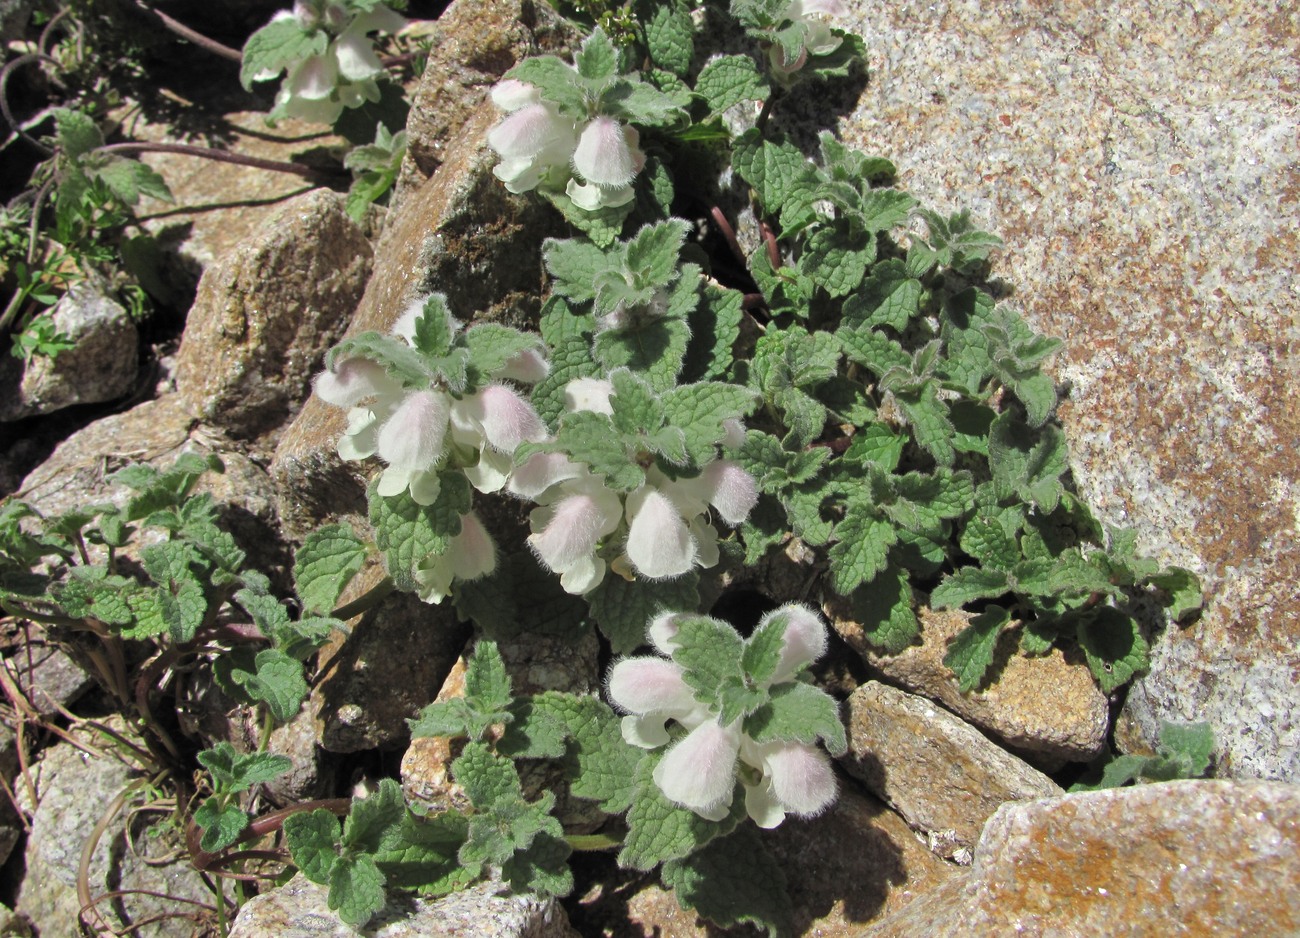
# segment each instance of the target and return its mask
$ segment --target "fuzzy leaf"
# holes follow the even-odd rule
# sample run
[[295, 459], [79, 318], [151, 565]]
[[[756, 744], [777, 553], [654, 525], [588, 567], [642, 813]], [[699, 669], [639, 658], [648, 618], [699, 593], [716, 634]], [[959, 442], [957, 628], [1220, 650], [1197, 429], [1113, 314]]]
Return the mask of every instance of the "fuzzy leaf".
[[752, 59], [743, 55], [730, 55], [712, 59], [701, 71], [695, 85], [695, 92], [704, 98], [711, 112], [720, 113], [741, 102], [763, 100], [770, 94], [770, 89], [759, 73]]
[[343, 590], [364, 563], [367, 551], [365, 543], [358, 538], [350, 526], [343, 524], [334, 524], [321, 527], [309, 534], [295, 555], [293, 571], [296, 592], [302, 603], [304, 611], [323, 615], [332, 611]]
[[685, 76], [690, 68], [694, 47], [694, 25], [688, 10], [671, 4], [664, 4], [656, 7], [644, 25], [648, 52], [652, 61], [659, 67], [667, 70], [678, 76]]
[[664, 416], [667, 423], [680, 429], [685, 436], [686, 451], [697, 467], [711, 462], [716, 455], [716, 448], [726, 436], [725, 421], [740, 418], [752, 410], [755, 403], [754, 395], [747, 389], [734, 384], [721, 382], [701, 382], [677, 387], [667, 392], [663, 397]]
[[467, 822], [463, 815], [450, 811], [427, 818], [421, 818], [406, 810], [398, 824], [388, 827], [373, 856], [377, 865], [384, 874], [387, 886], [417, 888], [425, 895], [441, 895], [467, 885], [472, 877], [460, 869], [457, 854], [467, 835]]
[[678, 902], [684, 909], [693, 910], [722, 928], [750, 924], [765, 931], [772, 938], [783, 938], [794, 934], [793, 909], [782, 867], [767, 849], [763, 840], [752, 826], [745, 825], [727, 836], [713, 840], [702, 849], [683, 859], [672, 860], [665, 864], [662, 873], [664, 884], [673, 890]]
[[1210, 723], [1179, 724], [1163, 720], [1159, 731], [1160, 753], [1163, 761], [1173, 763], [1178, 774], [1169, 777], [1191, 778], [1202, 777], [1208, 771], [1213, 757], [1215, 742], [1213, 730]]
[[130, 206], [138, 206], [141, 194], [169, 203], [174, 201], [172, 194], [163, 177], [150, 167], [139, 160], [118, 158], [110, 160], [103, 165], [92, 170], [91, 174], [103, 181], [120, 201]]
[[432, 377], [426, 358], [400, 338], [371, 331], [340, 341], [326, 356], [327, 367], [333, 367], [336, 362], [352, 358], [363, 358], [374, 362], [384, 368], [389, 375], [407, 387], [416, 388], [427, 387]]
[[731, 366], [734, 359], [733, 349], [739, 336], [739, 328], [742, 317], [742, 294], [738, 291], [725, 289], [708, 282], [703, 288], [703, 300], [689, 319], [691, 335], [687, 348], [681, 379], [686, 382], [722, 378]]
[[1078, 623], [1078, 639], [1090, 669], [1104, 692], [1108, 693], [1127, 683], [1149, 667], [1148, 644], [1142, 636], [1137, 621], [1111, 606], [1104, 605], [1095, 608]]
[[56, 140], [63, 155], [74, 160], [104, 145], [104, 138], [93, 118], [82, 112], [65, 108], [57, 108], [53, 110], [56, 129]]
[[754, 189], [765, 210], [771, 214], [777, 213], [801, 177], [812, 172], [812, 168], [802, 153], [782, 136], [778, 135], [770, 139], [765, 138], [762, 132], [756, 128], [747, 131], [733, 143], [732, 156], [733, 170]]
[[322, 30], [304, 31], [294, 17], [274, 20], [251, 35], [244, 45], [240, 71], [240, 81], [245, 89], [251, 89], [253, 82], [274, 79], [283, 71], [297, 63], [326, 52], [329, 40], [328, 34]]
[[574, 119], [587, 117], [586, 93], [583, 88], [578, 74], [572, 66], [553, 55], [527, 57], [508, 72], [505, 77], [528, 83], [537, 88], [542, 98], [559, 106], [561, 112]]
[[697, 700], [715, 709], [719, 706], [723, 695], [730, 689], [742, 688], [746, 685], [741, 663], [745, 643], [733, 627], [723, 621], [706, 616], [693, 616], [679, 622], [679, 629], [675, 640], [678, 646], [673, 653], [673, 660], [684, 668], [682, 678], [692, 689]]
[[384, 554], [387, 571], [399, 589], [414, 592], [420, 587], [414, 575], [420, 564], [430, 556], [442, 554], [461, 529], [461, 518], [471, 507], [470, 485], [462, 474], [456, 471], [441, 474], [439, 495], [432, 505], [418, 505], [407, 491], [391, 498], [378, 495], [373, 482], [368, 493], [370, 521], [374, 528], [376, 544]]
[[363, 927], [385, 904], [384, 877], [371, 856], [364, 854], [339, 856], [329, 871], [328, 904], [331, 910], [337, 911], [341, 920], [355, 928]]
[[863, 239], [861, 235], [850, 230], [846, 222], [818, 227], [808, 239], [799, 261], [801, 271], [815, 280], [832, 297], [843, 297], [857, 290], [862, 281], [868, 265], [875, 259], [875, 242], [873, 238]]
[[264, 703], [273, 717], [280, 723], [286, 723], [296, 715], [309, 690], [303, 674], [302, 664], [278, 649], [267, 649], [257, 653], [250, 668], [242, 668], [234, 664], [230, 671], [230, 679], [239, 686], [251, 701]]
[[844, 517], [836, 526], [834, 535], [837, 541], [830, 549], [832, 585], [839, 594], [847, 596], [861, 585], [870, 581], [887, 566], [889, 549], [898, 541], [898, 535], [893, 525], [856, 506], [850, 506]]
[[597, 88], [612, 80], [617, 73], [617, 52], [613, 44], [603, 30], [598, 27], [594, 32], [585, 39], [580, 48], [575, 54], [575, 64], [578, 74], [587, 81], [590, 87]]
[[391, 828], [399, 824], [406, 810], [404, 798], [399, 783], [392, 779], [383, 779], [376, 790], [367, 797], [353, 799], [350, 813], [344, 823], [341, 843], [346, 847], [367, 852], [375, 852]]
[[989, 439], [989, 460], [996, 491], [1002, 499], [1019, 498], [1037, 505], [1045, 513], [1052, 513], [1059, 503], [1063, 489], [1061, 477], [1068, 468], [1068, 455], [1063, 432], [1058, 427], [1048, 424], [1037, 430], [1032, 430], [1016, 418], [1013, 411], [1006, 411], [993, 422]]
[[1011, 587], [1007, 572], [997, 569], [987, 569], [969, 566], [960, 568], [950, 574], [931, 592], [930, 605], [936, 609], [957, 608], [980, 599], [996, 598], [1008, 592]]
[[293, 862], [310, 881], [324, 885], [328, 885], [330, 872], [338, 857], [336, 845], [341, 834], [341, 821], [330, 812], [322, 809], [312, 811], [295, 813], [284, 819], [283, 827]]
[[850, 328], [888, 326], [901, 334], [912, 317], [918, 314], [924, 290], [919, 280], [909, 276], [902, 262], [894, 258], [875, 264], [860, 289], [844, 302], [842, 324]]
[[970, 620], [970, 625], [953, 639], [943, 660], [945, 665], [957, 676], [960, 693], [968, 693], [980, 685], [988, 668], [992, 663], [998, 638], [1003, 628], [1010, 620], [1010, 611], [994, 604]]
[[672, 95], [666, 94], [647, 82], [623, 78], [618, 80], [602, 95], [601, 104], [604, 111], [610, 115], [641, 126], [662, 127], [686, 124], [688, 116]]
[[1191, 571], [1178, 567], [1170, 567], [1147, 579], [1151, 585], [1165, 592], [1168, 598], [1166, 603], [1169, 614], [1174, 621], [1180, 621], [1190, 613], [1201, 609], [1203, 604], [1203, 596], [1199, 580]]
[[565, 764], [570, 783], [570, 792], [573, 796], [597, 801], [605, 812], [616, 814], [627, 809], [632, 804], [635, 772], [645, 752], [630, 745], [622, 737], [619, 718], [609, 706], [595, 697], [574, 695], [556, 695], [557, 699], [551, 705], [556, 721], [560, 721], [571, 741]]
[[193, 814], [193, 821], [203, 832], [200, 842], [201, 849], [210, 853], [218, 852], [235, 843], [239, 836], [249, 824], [249, 817], [236, 803], [228, 803], [223, 806], [219, 798], [213, 796], [206, 799]]
[[469, 742], [452, 765], [454, 779], [462, 786], [476, 809], [486, 811], [499, 803], [510, 803], [522, 799], [522, 791], [520, 781], [513, 764], [510, 760], [494, 754], [484, 742]]
[[[548, 273], [554, 278], [553, 290], [560, 295], [579, 303], [591, 302], [595, 297], [595, 286], [602, 274], [621, 267], [617, 253], [607, 253], [589, 241], [578, 239], [561, 240], [552, 238], [543, 242], [543, 256]], [[548, 337], [548, 341], [553, 342], [553, 338]]]
[[854, 591], [851, 597], [854, 619], [862, 628], [866, 640], [888, 654], [897, 654], [910, 645], [920, 632], [920, 625], [914, 610], [909, 578], [905, 570], [891, 567]]
[[571, 595], [563, 590], [557, 577], [541, 566], [533, 553], [524, 551], [500, 558], [497, 570], [489, 576], [459, 584], [455, 593], [456, 609], [461, 618], [473, 622], [485, 634], [497, 640], [506, 640], [521, 634], [536, 633], [573, 637], [589, 626], [585, 621], [585, 605], [581, 597]]
[[625, 367], [642, 375], [657, 389], [666, 390], [674, 386], [676, 378], [682, 367], [690, 336], [690, 330], [686, 323], [677, 319], [662, 318], [645, 321], [633, 328], [603, 331], [596, 335], [593, 345], [595, 357], [606, 371]]
[[526, 849], [516, 852], [501, 865], [501, 877], [515, 893], [532, 893], [542, 897], [552, 896], [563, 897], [572, 892], [574, 885], [573, 874], [567, 861], [573, 851], [563, 837], [553, 833], [544, 831], [538, 833]]
[[817, 687], [799, 682], [789, 682], [772, 687], [769, 702], [760, 707], [747, 718], [744, 725], [745, 733], [758, 744], [778, 741], [792, 741], [813, 745], [822, 740], [832, 755], [842, 755], [847, 749], [847, 739], [836, 700]]

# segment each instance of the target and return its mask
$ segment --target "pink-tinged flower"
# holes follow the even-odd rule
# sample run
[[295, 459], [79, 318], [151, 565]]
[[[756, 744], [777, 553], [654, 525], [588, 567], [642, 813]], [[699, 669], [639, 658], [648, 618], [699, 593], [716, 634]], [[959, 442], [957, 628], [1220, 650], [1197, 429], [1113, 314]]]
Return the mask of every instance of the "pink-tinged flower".
[[671, 739], [664, 726], [670, 718], [692, 728], [709, 717], [709, 711], [699, 703], [683, 680], [681, 667], [665, 659], [653, 657], [640, 657], [619, 661], [610, 672], [607, 689], [610, 698], [616, 707], [629, 713], [622, 719], [621, 730], [625, 741], [640, 748], [651, 749], [666, 745]]
[[374, 51], [373, 42], [366, 34], [376, 31], [395, 33], [406, 25], [406, 19], [387, 7], [381, 4], [368, 11], [360, 14], [339, 34], [334, 47], [334, 51], [341, 75], [352, 81], [363, 81], [373, 79], [383, 72], [383, 66]]
[[[758, 760], [765, 776], [752, 795], [747, 789], [747, 811], [752, 796], [757, 810], [763, 817], [754, 817], [759, 826], [770, 828], [779, 824], [786, 814], [809, 817], [818, 815], [836, 800], [838, 786], [828, 756], [820, 749], [796, 742], [775, 742], [757, 748]], [[768, 802], [769, 797], [774, 802], [776, 810]]]
[[388, 376], [383, 367], [368, 359], [352, 358], [335, 363], [333, 369], [321, 373], [314, 381], [314, 390], [318, 397], [330, 404], [342, 408], [351, 408], [368, 398], [397, 392], [401, 386]]
[[[519, 107], [488, 132], [488, 145], [502, 158], [493, 171], [510, 192], [519, 193], [531, 190], [557, 170], [567, 175], [567, 164], [577, 140], [574, 122], [562, 116], [553, 104], [539, 100]], [[523, 96], [513, 92], [503, 97], [513, 102], [520, 100]]]
[[501, 453], [513, 453], [522, 443], [542, 441], [546, 436], [546, 427], [532, 406], [512, 389], [500, 384], [491, 384], [452, 405], [451, 420], [458, 429], [471, 429], [479, 433], [487, 446]]
[[647, 636], [652, 646], [662, 654], [670, 657], [679, 646], [676, 640], [681, 614], [672, 612], [661, 612], [652, 619], [647, 629]]
[[558, 499], [553, 504], [535, 509], [530, 515], [530, 524], [534, 532], [527, 541], [548, 568], [561, 575], [561, 585], [570, 594], [583, 594], [598, 585], [605, 573], [605, 562], [596, 555], [601, 539], [616, 530], [622, 518], [622, 505], [617, 495], [609, 491], [598, 478], [586, 477], [561, 485]]
[[581, 466], [572, 462], [562, 453], [550, 453], [538, 452], [533, 454], [523, 463], [513, 469], [505, 487], [513, 495], [535, 501], [543, 501], [544, 493], [553, 486], [586, 475], [587, 471]]
[[495, 376], [503, 380], [509, 380], [524, 384], [535, 384], [546, 377], [550, 370], [549, 363], [539, 349], [524, 349], [510, 358]]
[[746, 432], [742, 421], [737, 418], [730, 418], [722, 422], [725, 434], [722, 445], [726, 450], [733, 450], [738, 448], [745, 442]]
[[573, 412], [588, 411], [612, 416], [613, 411], [611, 401], [613, 390], [612, 382], [606, 379], [590, 378], [576, 378], [565, 384], [564, 395], [566, 407]]
[[678, 576], [690, 570], [697, 559], [698, 549], [687, 524], [670, 499], [660, 491], [650, 486], [645, 486], [628, 496], [627, 505], [629, 524], [626, 552], [629, 559], [639, 574], [649, 579], [662, 579]]
[[588, 211], [624, 205], [634, 197], [632, 183], [637, 173], [644, 167], [645, 155], [639, 148], [639, 134], [634, 128], [620, 124], [612, 118], [602, 116], [591, 121], [584, 129], [572, 159], [572, 168], [579, 177], [568, 181], [566, 193], [576, 206]]
[[457, 580], [469, 581], [489, 575], [496, 569], [497, 553], [495, 544], [476, 513], [470, 512], [461, 517], [461, 532], [450, 541], [447, 553], [450, 558], [453, 572]]
[[392, 468], [414, 471], [431, 469], [441, 460], [451, 410], [446, 395], [432, 390], [426, 390], [409, 393], [378, 432], [377, 453]]
[[744, 521], [758, 501], [759, 493], [757, 485], [753, 477], [736, 463], [729, 460], [717, 460], [706, 466], [701, 474], [700, 479], [708, 500], [727, 524], [734, 527]]
[[709, 820], [722, 820], [729, 811], [736, 780], [736, 761], [740, 749], [741, 737], [739, 720], [724, 728], [716, 720], [708, 720], [693, 729], [665, 753], [653, 772], [653, 779], [665, 797], [674, 803], [691, 810]]
[[786, 626], [778, 665], [769, 683], [776, 684], [791, 680], [801, 670], [820, 658], [825, 654], [828, 639], [825, 625], [820, 617], [804, 604], [790, 603], [770, 612], [759, 621], [760, 628], [779, 618], [784, 618]]

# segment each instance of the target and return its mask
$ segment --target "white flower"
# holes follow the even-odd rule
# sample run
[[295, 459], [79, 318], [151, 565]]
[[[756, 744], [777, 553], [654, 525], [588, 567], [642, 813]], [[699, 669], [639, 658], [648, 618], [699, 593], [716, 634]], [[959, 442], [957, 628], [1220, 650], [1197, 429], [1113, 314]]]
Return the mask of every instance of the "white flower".
[[640, 575], [653, 580], [678, 576], [690, 570], [696, 561], [698, 548], [687, 524], [670, 499], [657, 489], [647, 485], [632, 493], [627, 500], [629, 527], [626, 549], [628, 557]]
[[589, 211], [624, 205], [633, 198], [632, 181], [645, 164], [645, 157], [639, 148], [639, 134], [634, 128], [622, 125], [611, 117], [599, 116], [585, 125], [573, 154], [571, 164], [574, 171], [586, 184], [574, 179], [569, 181], [565, 191], [575, 204]]
[[738, 720], [725, 728], [715, 721], [703, 722], [670, 748], [655, 767], [653, 779], [664, 795], [674, 803], [690, 809], [708, 820], [718, 821], [726, 817], [730, 808], [736, 777], [736, 762], [741, 742], [740, 721]]
[[423, 602], [438, 603], [448, 595], [453, 581], [469, 581], [491, 574], [496, 568], [496, 546], [476, 514], [471, 512], [461, 516], [461, 532], [451, 539], [444, 553], [428, 556], [419, 564], [414, 575], [419, 588], [417, 593]]
[[599, 478], [588, 475], [561, 484], [546, 504], [530, 512], [530, 524], [534, 532], [527, 541], [548, 568], [561, 575], [561, 586], [570, 594], [583, 594], [598, 585], [605, 573], [605, 561], [596, 555], [601, 539], [617, 530], [622, 517], [622, 504], [618, 496], [607, 488]]
[[401, 388], [379, 364], [363, 358], [352, 358], [334, 363], [333, 369], [323, 372], [315, 379], [313, 387], [316, 394], [328, 403], [341, 408], [352, 408], [368, 398], [397, 393]]
[[566, 406], [571, 412], [588, 411], [612, 416], [613, 412], [611, 401], [613, 390], [612, 382], [606, 379], [588, 378], [578, 378], [570, 381], [565, 385], [564, 394]]

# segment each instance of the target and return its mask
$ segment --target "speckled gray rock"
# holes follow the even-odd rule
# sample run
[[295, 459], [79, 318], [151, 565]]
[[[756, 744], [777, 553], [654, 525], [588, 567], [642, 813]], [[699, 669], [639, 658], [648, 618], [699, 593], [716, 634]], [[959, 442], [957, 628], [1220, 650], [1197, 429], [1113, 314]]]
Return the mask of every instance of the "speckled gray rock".
[[[31, 918], [42, 935], [81, 935], [77, 922], [82, 903], [77, 892], [77, 872], [84, 843], [119, 795], [140, 773], [124, 763], [111, 747], [94, 756], [64, 741], [48, 749], [34, 769], [38, 799], [36, 805], [26, 804], [27, 786], [16, 786], [25, 811], [31, 813], [31, 833], [26, 846], [26, 872], [18, 897], [17, 910]], [[177, 934], [177, 918], [167, 917], [183, 908], [174, 898], [208, 902], [212, 895], [186, 859], [183, 844], [164, 813], [138, 813], [128, 827], [127, 817], [133, 804], [129, 799], [105, 828], [91, 860], [88, 881], [92, 899], [118, 889], [124, 891], [120, 898], [100, 900], [96, 908], [113, 929], [162, 915], [158, 921], [137, 927], [140, 938], [164, 938]], [[93, 748], [104, 741], [85, 724], [73, 731], [80, 742]], [[130, 740], [133, 734], [118, 717], [110, 717], [107, 723]], [[174, 851], [178, 856], [168, 863], [159, 859]], [[96, 921], [91, 913], [86, 913], [88, 922]]]
[[1017, 288], [1011, 301], [1037, 330], [1063, 338], [1066, 348], [1048, 367], [1071, 391], [1059, 412], [1071, 444], [1071, 467], [1082, 494], [1105, 522], [1136, 527], [1140, 550], [1201, 573], [1210, 598], [1203, 620], [1186, 630], [1169, 629], [1154, 649], [1152, 670], [1127, 695], [1133, 743], [1153, 743], [1160, 719], [1209, 720], [1216, 732], [1221, 775], [1300, 779], [1300, 616], [1300, 541], [1296, 526], [1300, 497], [1300, 410], [1292, 404], [1299, 375], [1300, 299], [1294, 286], [1300, 222], [1296, 169], [1300, 152], [1295, 90], [1300, 84], [1300, 25], [1293, 6], [1232, 0], [1212, 7], [1142, 0], [1090, 3], [905, 0], [888, 6], [855, 2], [844, 26], [865, 35], [873, 80], [840, 128], [846, 142], [896, 161], [902, 186], [939, 211], [970, 207], [974, 220], [1006, 239], [993, 271]]
[[825, 609], [835, 630], [860, 654], [876, 675], [937, 701], [962, 718], [996, 736], [1018, 752], [1044, 764], [1089, 760], [1101, 751], [1109, 725], [1108, 703], [1082, 660], [1068, 659], [1059, 648], [1040, 658], [1030, 659], [1016, 653], [1014, 634], [1009, 631], [999, 643], [991, 673], [997, 677], [981, 689], [961, 694], [956, 677], [942, 662], [950, 641], [969, 624], [967, 612], [918, 610], [922, 627], [920, 641], [897, 655], [880, 655], [866, 640], [860, 625], [850, 618], [846, 602], [829, 603]]
[[342, 922], [327, 904], [328, 888], [311, 882], [300, 874], [282, 887], [254, 898], [242, 907], [232, 926], [229, 938], [355, 938], [359, 933], [367, 938], [577, 938], [561, 906], [554, 900], [541, 900], [532, 896], [497, 896], [498, 886], [482, 884], [435, 901], [391, 895], [386, 906], [360, 933]]
[[8, 663], [15, 682], [35, 711], [43, 716], [53, 716], [71, 705], [94, 685], [90, 675], [37, 625], [28, 625], [27, 640]]
[[214, 263], [202, 276], [177, 359], [177, 388], [192, 415], [241, 439], [272, 431], [286, 421], [310, 391], [310, 378], [318, 371], [325, 351], [340, 337], [361, 296], [370, 271], [372, 249], [358, 226], [345, 214], [342, 196], [319, 188], [290, 201], [237, 248]]
[[138, 332], [126, 309], [87, 280], [74, 285], [54, 306], [51, 315], [56, 331], [66, 336], [75, 345], [58, 353], [55, 357], [35, 356], [28, 364], [7, 354], [0, 361], [0, 421], [11, 421], [55, 411], [72, 405], [110, 401], [128, 395], [135, 388], [138, 366]]
[[971, 870], [863, 933], [870, 938], [1017, 934], [1027, 936], [1099, 935], [1115, 936], [1252, 934], [1281, 936], [1300, 934], [1300, 786], [1266, 782], [1187, 781], [1070, 795], [1062, 798], [1006, 805], [991, 818], [977, 847]]
[[843, 767], [894, 808], [945, 857], [969, 863], [970, 851], [989, 817], [1005, 802], [1050, 797], [1064, 793], [1047, 777], [987, 739], [974, 728], [931, 701], [873, 681], [860, 687], [847, 701], [849, 752], [839, 760]]

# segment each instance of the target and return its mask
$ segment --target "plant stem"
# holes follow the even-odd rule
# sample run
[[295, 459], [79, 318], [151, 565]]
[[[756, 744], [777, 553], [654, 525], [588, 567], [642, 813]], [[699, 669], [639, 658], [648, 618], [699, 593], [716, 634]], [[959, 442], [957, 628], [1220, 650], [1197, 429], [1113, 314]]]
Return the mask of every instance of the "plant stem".
[[14, 117], [8, 103], [7, 92], [7, 83], [12, 72], [23, 65], [37, 61], [44, 61], [58, 67], [59, 63], [51, 57], [37, 51], [19, 56], [5, 65], [0, 71], [0, 112], [15, 134], [46, 155], [52, 155], [54, 151], [23, 130]]
[[585, 835], [571, 834], [566, 836], [566, 841], [574, 851], [596, 851], [609, 850], [622, 846], [623, 840], [619, 837], [613, 837], [607, 834], [589, 834]]
[[180, 154], [267, 170], [292, 174], [308, 178], [321, 177], [338, 177], [344, 174], [338, 171], [316, 168], [297, 163], [262, 159], [210, 148], [189, 145], [142, 142], [126, 142], [98, 147], [94, 152], [129, 154], [152, 152]]
[[242, 62], [242, 53], [238, 50], [234, 49], [209, 38], [185, 25], [159, 10], [152, 8], [139, 0], [135, 0], [135, 7], [154, 17], [168, 30], [220, 57], [236, 62]]
[[330, 615], [334, 618], [346, 621], [360, 615], [379, 603], [395, 590], [395, 585], [391, 577], [386, 576], [373, 587], [357, 599], [345, 605], [334, 610]]

